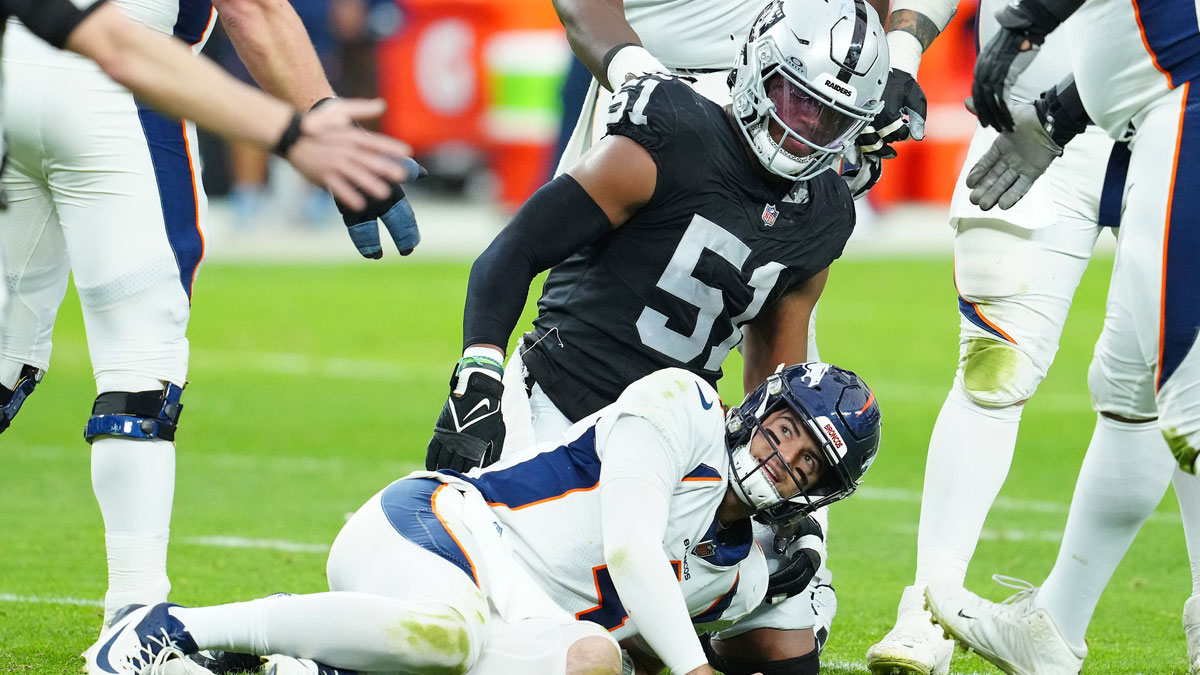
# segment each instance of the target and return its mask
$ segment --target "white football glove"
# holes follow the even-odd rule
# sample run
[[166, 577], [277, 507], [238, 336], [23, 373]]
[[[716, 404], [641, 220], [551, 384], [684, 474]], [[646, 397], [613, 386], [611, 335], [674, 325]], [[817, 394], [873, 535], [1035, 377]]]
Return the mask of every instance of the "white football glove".
[[986, 211], [997, 205], [1002, 209], [1009, 209], [1024, 196], [1053, 160], [1063, 154], [1063, 148], [1053, 141], [1043, 126], [1033, 103], [1014, 103], [1011, 108], [1014, 125], [1013, 132], [1002, 132], [966, 176], [966, 186], [971, 188], [970, 201]]

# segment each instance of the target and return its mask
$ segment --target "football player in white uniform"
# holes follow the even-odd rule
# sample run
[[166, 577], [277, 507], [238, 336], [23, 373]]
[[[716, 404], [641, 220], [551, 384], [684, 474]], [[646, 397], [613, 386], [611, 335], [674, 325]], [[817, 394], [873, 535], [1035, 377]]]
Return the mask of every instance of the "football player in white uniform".
[[[1194, 346], [1200, 326], [1197, 222], [1194, 210], [1174, 208], [1195, 180], [1200, 127], [1190, 83], [1200, 74], [1200, 34], [1193, 2], [1139, 2], [1052, 0], [1020, 0], [1001, 9], [996, 16], [1001, 28], [978, 60], [973, 96], [982, 123], [1006, 130], [970, 177], [980, 201], [1015, 204], [1048, 166], [1054, 167], [1066, 141], [1091, 118], [1114, 139], [1128, 144], [1129, 174], [1104, 327], [1089, 371], [1089, 385], [1099, 420], [1078, 481], [1057, 562], [1041, 588], [1027, 587], [1002, 606], [989, 603], [953, 584], [930, 584], [925, 593], [933, 614], [951, 634], [1009, 673], [1077, 673], [1087, 652], [1084, 633], [1101, 594], [1125, 551], [1179, 469], [1193, 473], [1200, 440], [1200, 356]], [[1070, 62], [1075, 81], [1044, 92], [1037, 102], [1012, 105], [1004, 86], [1023, 51], [1040, 44], [1067, 16]], [[1185, 604], [1184, 621], [1189, 633], [1196, 631], [1198, 608], [1195, 595]], [[1142, 435], [1143, 442], [1117, 444], [1116, 428]], [[1200, 672], [1200, 664], [1189, 634], [1191, 673]], [[1184, 513], [1195, 507], [1194, 493], [1180, 493]]]
[[[203, 254], [202, 228], [206, 203], [199, 178], [193, 125], [155, 113], [150, 104], [167, 104], [174, 115], [194, 112], [223, 131], [252, 127], [313, 177], [325, 181], [349, 202], [369, 210], [396, 197], [397, 171], [385, 157], [364, 159], [364, 139], [374, 138], [351, 128], [318, 144], [320, 125], [350, 121], [342, 101], [288, 122], [294, 111], [274, 103], [268, 111], [262, 97], [226, 83], [211, 66], [181, 65], [179, 45], [164, 44], [171, 34], [198, 50], [214, 21], [213, 5], [197, 0], [116, 1], [95, 11], [122, 12], [147, 28], [129, 34], [158, 33], [139, 56], [159, 67], [130, 66], [120, 28], [97, 34], [78, 33], [81, 51], [108, 49], [118, 79], [152, 95], [139, 100], [91, 61], [43, 42], [16, 20], [9, 20], [5, 48], [7, 166], [3, 178], [10, 206], [0, 214], [0, 247], [9, 299], [0, 310], [0, 432], [9, 425], [49, 365], [52, 327], [71, 272], [80, 295], [98, 392], [84, 436], [92, 446], [93, 484], [105, 523], [109, 570], [106, 618], [125, 603], [164, 601], [169, 589], [165, 563], [174, 481], [174, 441], [187, 369], [186, 329], [194, 276]], [[216, 0], [232, 17], [228, 29], [267, 90], [303, 112], [331, 92], [297, 16], [287, 3]], [[379, 114], [378, 104], [366, 104], [369, 114]], [[321, 169], [333, 158], [338, 170]], [[161, 95], [173, 85], [172, 99]]]
[[127, 609], [87, 652], [89, 673], [142, 673], [203, 648], [292, 656], [271, 661], [299, 667], [294, 658], [309, 660], [312, 669], [536, 675], [567, 672], [573, 650], [586, 648], [597, 657], [591, 672], [621, 673], [617, 642], [630, 648], [632, 662], [681, 674], [712, 674], [696, 630], [740, 617], [762, 602], [768, 585], [767, 563], [751, 529], [751, 516], [784, 526], [852, 493], [878, 452], [881, 415], [873, 394], [857, 375], [825, 363], [805, 363], [775, 372], [738, 407], [725, 413], [715, 390], [703, 379], [682, 369], [659, 370], [630, 385], [615, 402], [569, 428], [562, 437], [469, 472], [417, 472], [382, 489], [351, 518], [335, 540], [328, 562], [329, 593], [278, 597], [216, 607], [187, 609], [165, 604]]
[[[973, 168], [997, 137], [997, 131], [978, 126], [955, 190], [949, 215], [955, 231], [955, 278], [960, 310], [959, 372], [931, 434], [917, 543], [915, 582], [903, 591], [894, 628], [866, 653], [869, 667], [876, 673], [947, 673], [952, 647], [923, 608], [923, 589], [932, 582], [961, 586], [988, 512], [1008, 474], [1024, 403], [1032, 397], [1054, 358], [1072, 298], [1101, 231], [1118, 225], [1129, 151], [1096, 126], [1072, 128], [1072, 142], [1016, 206], [980, 184]], [[1163, 452], [1163, 441], [1155, 426], [1101, 416], [1089, 456], [1089, 465], [1123, 467], [1131, 453], [1152, 457]], [[908, 68], [912, 56], [895, 37], [898, 25], [910, 26], [915, 55], [919, 56], [954, 13], [955, 1], [906, 0], [894, 8], [888, 39], [894, 55], [893, 68]], [[1029, 102], [1071, 72], [1066, 34], [1051, 34], [1007, 90], [1009, 95]], [[1200, 534], [1200, 487], [1194, 477], [1178, 470], [1173, 478], [1187, 529]], [[1133, 536], [1138, 524], [1113, 520], [1099, 538], [1091, 559], [1119, 557], [1121, 551], [1102, 542]], [[1122, 491], [1133, 503], [1155, 505], [1162, 497], [1162, 484], [1137, 482]], [[980, 41], [987, 44], [1001, 29], [994, 15], [1003, 3], [989, 1], [980, 5]], [[1101, 500], [1088, 507], [1098, 514], [1111, 511], [1111, 492], [1105, 487], [1094, 492]], [[1194, 593], [1200, 593], [1200, 575], [1194, 582]], [[1188, 650], [1200, 649], [1199, 635]], [[1191, 558], [1200, 561], [1200, 551], [1192, 549]], [[1200, 624], [1199, 614], [1190, 623]]]

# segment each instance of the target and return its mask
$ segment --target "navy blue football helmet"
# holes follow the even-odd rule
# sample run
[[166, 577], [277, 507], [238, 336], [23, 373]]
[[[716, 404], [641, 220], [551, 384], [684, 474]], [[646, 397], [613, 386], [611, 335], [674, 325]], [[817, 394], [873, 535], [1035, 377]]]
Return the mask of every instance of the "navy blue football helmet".
[[[726, 420], [726, 446], [732, 466], [732, 481], [744, 501], [758, 509], [757, 517], [773, 525], [784, 525], [807, 515], [816, 509], [845, 498], [856, 490], [864, 474], [876, 457], [880, 442], [881, 414], [873, 393], [856, 373], [823, 363], [811, 362], [787, 367], [773, 374], [737, 407], [729, 410]], [[789, 407], [804, 424], [818, 445], [824, 467], [821, 478], [813, 485], [808, 485], [787, 465], [769, 434], [762, 434], [774, 452], [765, 459], [754, 459], [749, 452], [750, 441], [755, 433], [762, 433], [764, 419], [784, 406]], [[763, 469], [776, 455], [800, 489], [795, 495], [781, 495]]]

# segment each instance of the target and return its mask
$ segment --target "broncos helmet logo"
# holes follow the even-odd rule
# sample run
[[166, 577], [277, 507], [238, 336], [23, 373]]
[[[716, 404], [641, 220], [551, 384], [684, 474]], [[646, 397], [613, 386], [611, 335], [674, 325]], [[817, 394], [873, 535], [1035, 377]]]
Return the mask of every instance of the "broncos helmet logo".
[[804, 371], [800, 378], [801, 383], [811, 388], [817, 387], [821, 382], [829, 370], [831, 364], [811, 362], [811, 363], [800, 364]]

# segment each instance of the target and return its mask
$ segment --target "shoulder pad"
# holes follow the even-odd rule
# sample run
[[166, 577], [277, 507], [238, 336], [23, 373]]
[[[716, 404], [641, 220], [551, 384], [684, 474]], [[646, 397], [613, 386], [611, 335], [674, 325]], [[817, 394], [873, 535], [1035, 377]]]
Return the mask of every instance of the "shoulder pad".
[[626, 126], [639, 127], [654, 133], [661, 134], [695, 126], [704, 119], [703, 108], [706, 104], [712, 105], [682, 79], [675, 76], [653, 73], [628, 81], [615, 93], [609, 106], [606, 121], [610, 132], [616, 127]]

